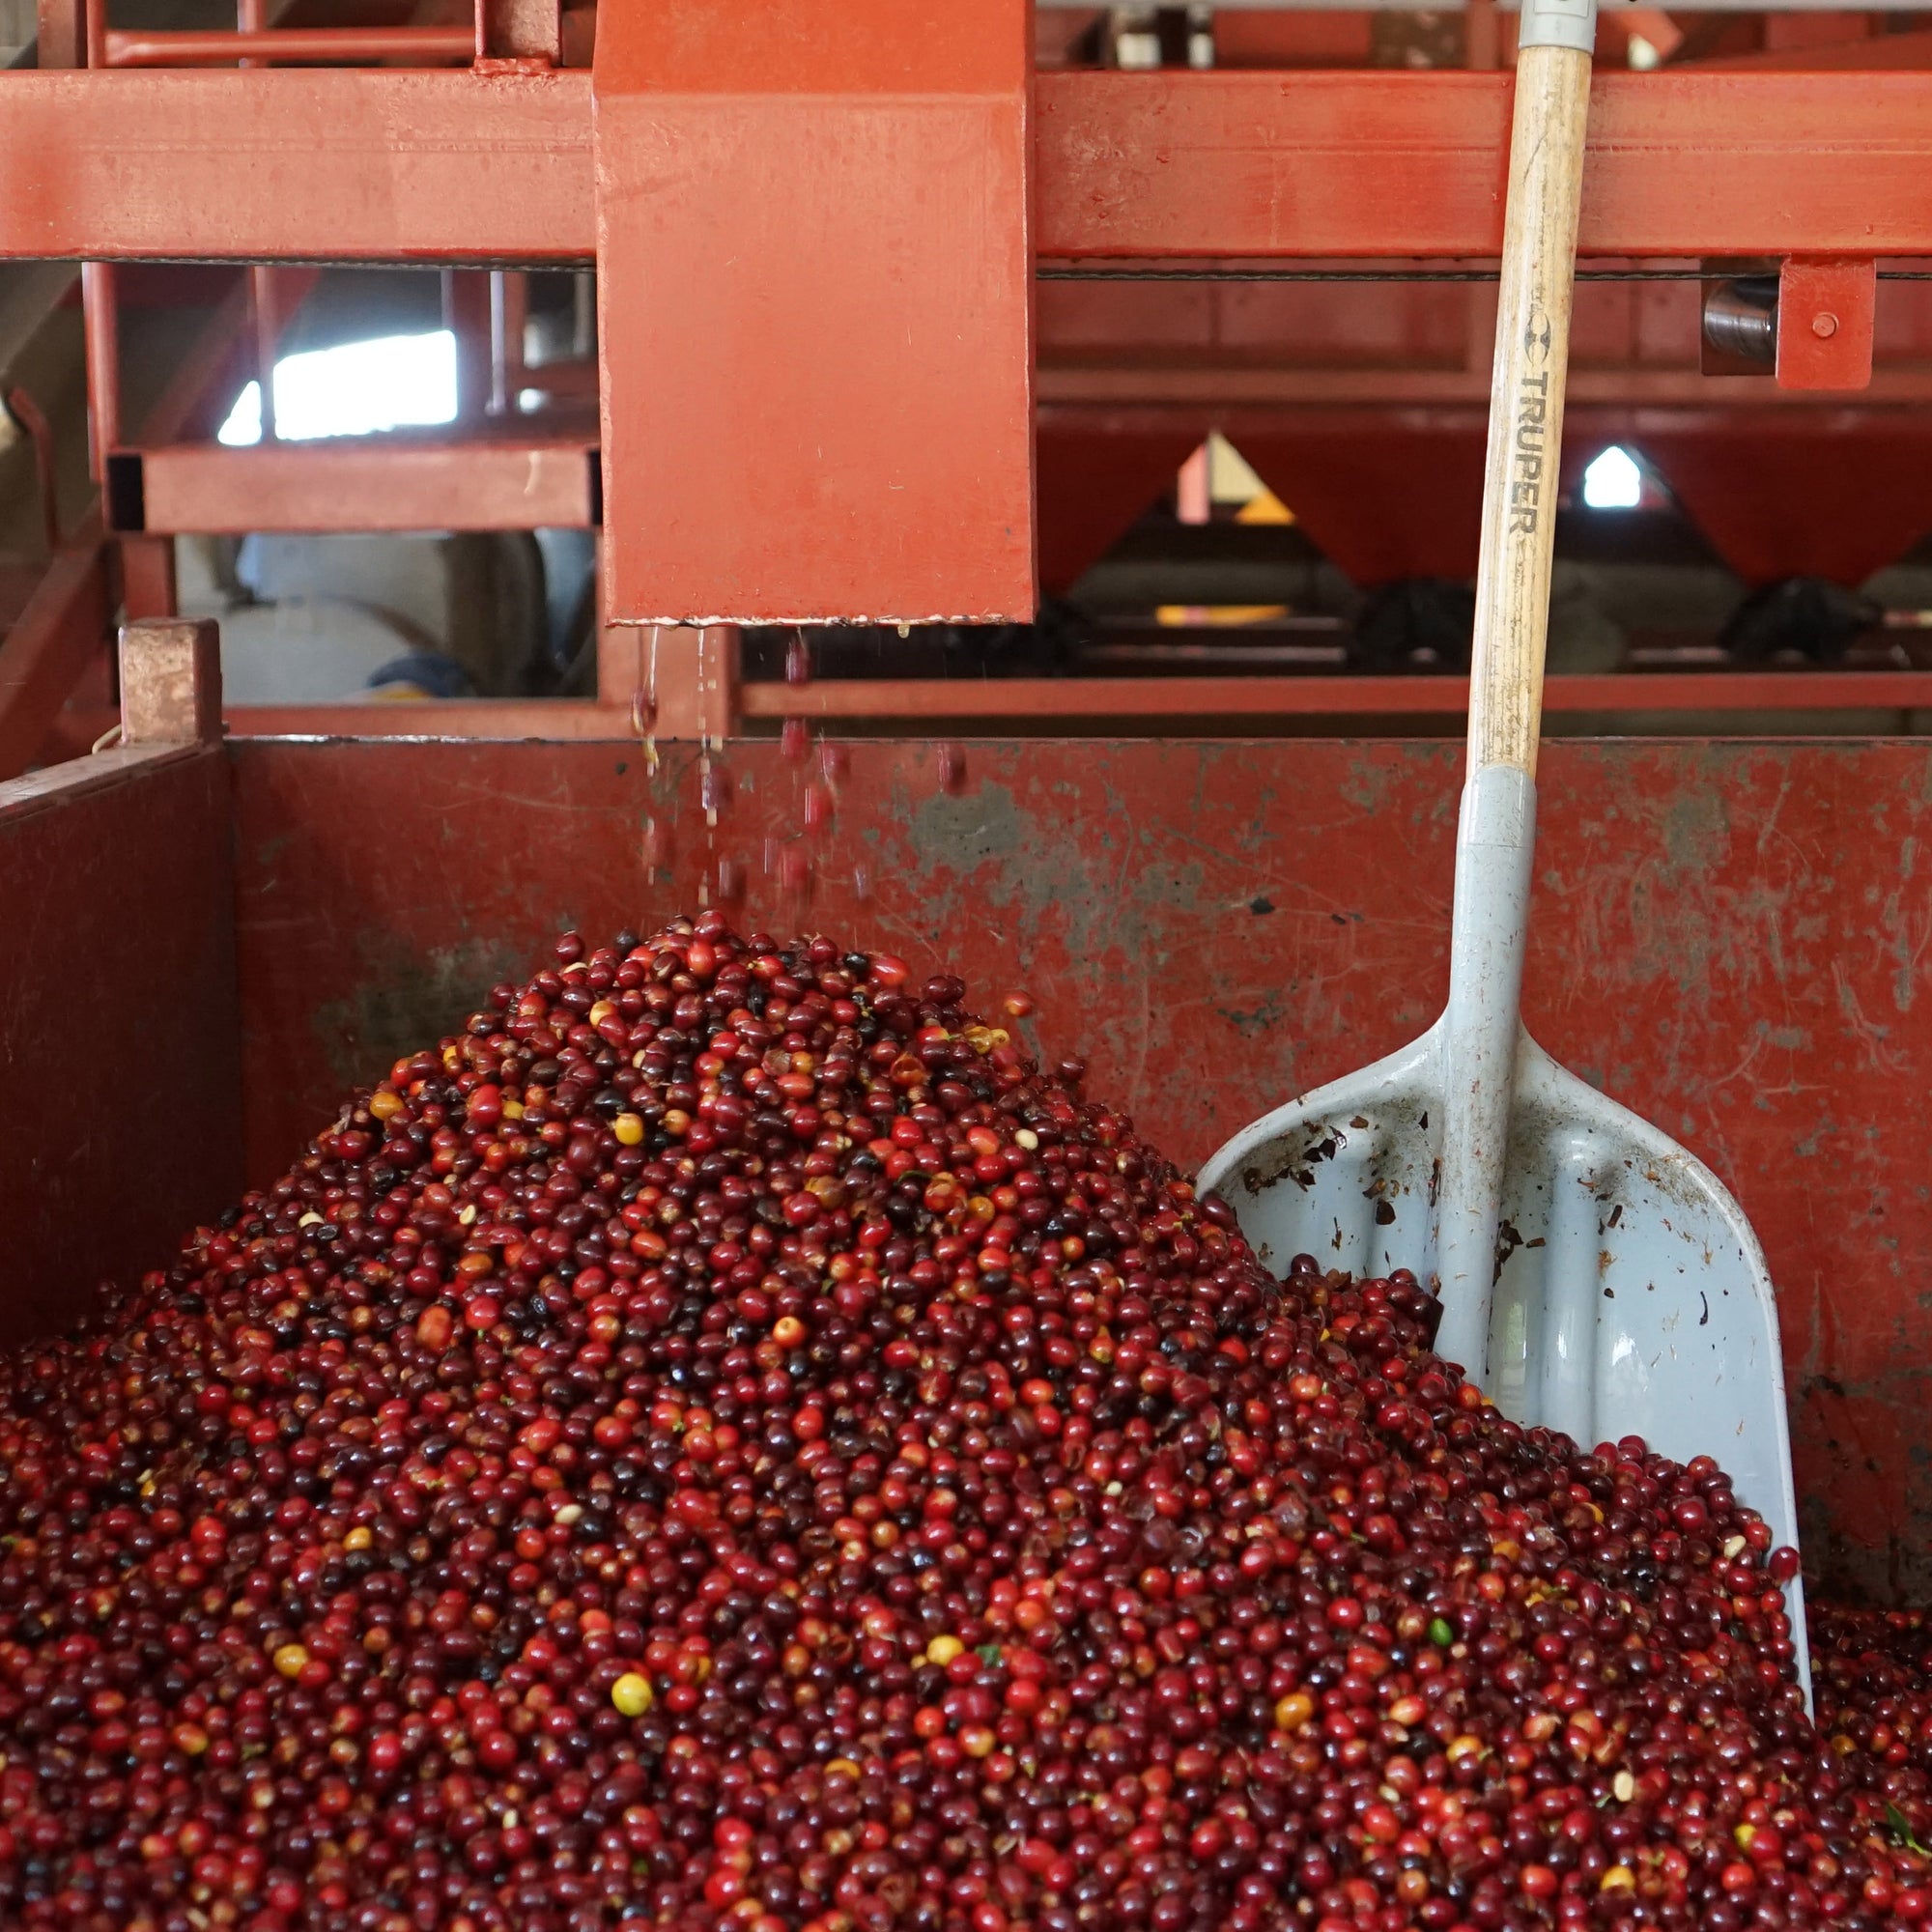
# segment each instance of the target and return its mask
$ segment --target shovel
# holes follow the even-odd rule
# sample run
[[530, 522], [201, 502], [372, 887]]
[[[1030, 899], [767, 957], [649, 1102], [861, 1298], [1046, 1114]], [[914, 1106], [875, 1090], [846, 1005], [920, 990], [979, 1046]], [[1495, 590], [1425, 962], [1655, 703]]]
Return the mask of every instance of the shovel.
[[[1448, 1007], [1427, 1034], [1390, 1057], [1278, 1109], [1238, 1133], [1204, 1166], [1200, 1185], [1223, 1193], [1263, 1260], [1281, 1269], [1298, 1252], [1361, 1276], [1406, 1268], [1439, 1286], [1437, 1347], [1519, 1423], [1560, 1430], [1584, 1445], [1634, 1433], [1675, 1461], [1714, 1455], [1781, 1545], [1798, 1545], [1776, 1308], [1762, 1252], [1740, 1208], [1709, 1169], [1667, 1136], [1560, 1066], [1522, 1031], [1519, 1009], [1534, 837], [1536, 765], [1580, 180], [1595, 21], [1595, 0], [1527, 0], [1521, 13], [1477, 594], [1465, 781], [1459, 816]], [[1801, 1680], [1810, 1693], [1800, 1585], [1787, 1586]]]

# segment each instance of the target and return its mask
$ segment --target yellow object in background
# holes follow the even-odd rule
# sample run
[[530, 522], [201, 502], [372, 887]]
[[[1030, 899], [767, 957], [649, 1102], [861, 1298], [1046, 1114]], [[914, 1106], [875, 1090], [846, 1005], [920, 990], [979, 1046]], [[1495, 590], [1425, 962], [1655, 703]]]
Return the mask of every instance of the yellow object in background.
[[1210, 503], [1219, 506], [1236, 505], [1235, 521], [1242, 524], [1283, 526], [1293, 525], [1294, 515], [1272, 492], [1239, 451], [1220, 432], [1212, 432], [1207, 441], [1208, 493]]
[[1235, 628], [1279, 620], [1288, 614], [1287, 605], [1223, 605], [1208, 606], [1163, 605], [1156, 608], [1156, 622], [1163, 627], [1222, 627]]
[[1291, 526], [1296, 521], [1293, 512], [1270, 491], [1264, 487], [1259, 494], [1244, 504], [1236, 513], [1236, 520], [1239, 525]]

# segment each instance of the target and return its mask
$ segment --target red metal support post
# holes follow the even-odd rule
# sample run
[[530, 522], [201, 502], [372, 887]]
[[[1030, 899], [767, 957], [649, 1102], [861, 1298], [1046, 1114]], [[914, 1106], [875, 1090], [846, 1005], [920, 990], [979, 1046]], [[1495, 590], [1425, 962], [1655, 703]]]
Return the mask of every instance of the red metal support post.
[[[259, 439], [267, 443], [277, 439], [275, 362], [280, 324], [275, 270], [266, 264], [249, 268], [246, 282], [258, 399]], [[268, 0], [237, 0], [238, 28], [247, 36], [259, 36], [269, 26]], [[261, 66], [259, 59], [247, 58], [239, 63], [245, 68]], [[171, 615], [173, 604], [171, 595], [166, 610]]]
[[123, 744], [128, 748], [218, 742], [223, 732], [218, 628], [212, 620], [131, 622], [120, 632], [119, 658]]
[[670, 0], [666, 7], [603, 9], [595, 71], [609, 615], [617, 623], [1030, 617], [1035, 604], [1031, 450], [1030, 7], [1025, 0]]
[[1497, 10], [1493, 0], [1466, 0], [1463, 15], [1464, 44], [1464, 66], [1473, 71], [1484, 71], [1495, 70], [1500, 64], [1499, 28]]
[[52, 426], [28, 390], [17, 384], [7, 390], [5, 400], [7, 412], [27, 435], [32, 445], [44, 543], [50, 557], [61, 546], [56, 452]]
[[456, 412], [459, 422], [472, 422], [483, 416], [492, 395], [493, 327], [491, 275], [483, 272], [445, 270], [442, 276], [442, 325], [454, 335], [456, 366]]
[[37, 65], [43, 70], [79, 68], [86, 64], [86, 40], [80, 0], [37, 0]]
[[492, 270], [489, 280], [491, 370], [489, 411], [497, 416], [516, 412], [525, 384], [524, 348], [526, 324], [528, 287], [526, 274], [519, 270]]
[[99, 260], [83, 263], [81, 280], [89, 415], [91, 472], [96, 482], [105, 487], [108, 454], [119, 445], [121, 434], [121, 405], [118, 301], [115, 265]]
[[178, 610], [176, 552], [172, 536], [123, 535], [117, 539], [121, 567], [122, 598], [125, 614], [130, 622], [173, 619]]
[[479, 0], [480, 58], [540, 62], [553, 67], [562, 64], [561, 7], [558, 0]]
[[99, 515], [91, 514], [56, 556], [0, 646], [0, 781], [16, 777], [33, 762], [53, 720], [105, 639], [112, 612], [111, 552], [103, 538]]
[[260, 400], [261, 438], [264, 442], [276, 440], [275, 379], [276, 350], [280, 329], [275, 269], [258, 264], [247, 270], [255, 369]]

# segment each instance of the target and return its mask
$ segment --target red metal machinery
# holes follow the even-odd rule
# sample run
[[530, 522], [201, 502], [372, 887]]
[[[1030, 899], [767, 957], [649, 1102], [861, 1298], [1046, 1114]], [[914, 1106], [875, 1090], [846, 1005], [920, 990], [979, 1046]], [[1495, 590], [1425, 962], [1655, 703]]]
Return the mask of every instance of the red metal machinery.
[[[607, 343], [600, 460], [613, 624], [598, 702], [233, 718], [226, 747], [179, 708], [156, 726], [130, 671], [124, 748], [0, 786], [0, 1018], [16, 1106], [0, 1122], [0, 1321], [17, 1334], [70, 1309], [93, 1276], [153, 1257], [179, 1224], [282, 1164], [342, 1089], [438, 1029], [562, 922], [638, 925], [710, 895], [773, 926], [809, 919], [1036, 992], [1041, 1044], [1090, 1053], [1094, 1082], [1187, 1160], [1270, 1094], [1312, 1083], [1407, 1037], [1439, 1001], [1459, 751], [1443, 743], [1180, 737], [1176, 724], [1364, 705], [1355, 680], [1011, 681], [980, 688], [740, 685], [736, 620], [1025, 611], [1034, 483], [1021, 424], [1037, 383], [1049, 452], [1063, 412], [1152, 412], [1124, 425], [1148, 448], [1232, 414], [1356, 407], [1448, 420], [1477, 394], [1467, 317], [1440, 372], [1304, 395], [1299, 372], [1212, 372], [1195, 396], [1152, 398], [1052, 346], [1060, 284], [1032, 298], [1034, 264], [1479, 262], [1497, 245], [1507, 73], [1029, 73], [1012, 0], [844, 7], [795, 70], [742, 38], [813, 14], [681, 2], [659, 42], [607, 33], [594, 75], [521, 62], [447, 71], [52, 71], [0, 78], [0, 255], [278, 264], [385, 260], [470, 269], [601, 261]], [[1918, 1337], [1932, 1225], [1914, 1126], [1932, 1043], [1932, 928], [1915, 883], [1931, 832], [1932, 748], [1917, 740], [1754, 745], [1689, 741], [1550, 746], [1528, 1018], [1548, 1043], [1713, 1160], [1751, 1212], [1780, 1285], [1811, 1558], [1839, 1586], [1924, 1592], [1932, 1568], [1914, 1541], [1932, 1439]], [[1728, 71], [1605, 76], [1594, 117], [1583, 243], [1589, 266], [1756, 256], [1842, 266], [1841, 290], [1932, 254], [1932, 74]], [[747, 735], [785, 715], [861, 722], [1076, 724], [1119, 736], [829, 742], [802, 761]], [[1634, 396], [1582, 372], [1578, 413], [1690, 430], [1716, 406], [1693, 370], [1665, 368]], [[83, 622], [0, 655], [0, 737], [77, 668]], [[422, 497], [443, 524], [532, 455], [505, 434], [446, 450]], [[1768, 439], [1846, 409], [1760, 386], [1747, 406]], [[1863, 417], [1912, 448], [1911, 374], [1881, 372]], [[340, 453], [247, 451], [259, 501]], [[1916, 707], [1923, 678], [1841, 675], [1839, 702]], [[143, 500], [198, 489], [187, 455], [139, 452]], [[1556, 704], [1635, 706], [1645, 679], [1558, 684]], [[1425, 712], [1454, 711], [1459, 686], [1405, 679], [1381, 691]], [[167, 631], [142, 648], [207, 664], [208, 641]], [[708, 181], [697, 160], [728, 112], [728, 169]], [[110, 594], [95, 562], [74, 568], [73, 605]], [[958, 36], [973, 63], [928, 64]], [[1180, 298], [1125, 283], [1122, 304]], [[1215, 287], [1211, 328], [1243, 298]]]
[[[1210, 426], [1227, 429], [1287, 494], [1316, 541], [1357, 579], [1460, 573], [1472, 561], [1487, 314], [1481, 284], [1370, 283], [1350, 287], [1146, 280], [1146, 271], [1406, 262], [1455, 268], [1495, 247], [1506, 72], [1024, 72], [1024, 13], [993, 9], [974, 45], [1009, 49], [1008, 68], [967, 71], [943, 51], [952, 43], [883, 9], [813, 38], [851, 65], [851, 92], [837, 93], [838, 65], [787, 94], [781, 62], [733, 99], [738, 154], [765, 170], [676, 235], [649, 183], [668, 163], [613, 133], [627, 116], [671, 144], [783, 43], [756, 8], [668, 40], [614, 9], [597, 74], [488, 56], [467, 71], [151, 71], [11, 75], [0, 147], [21, 191], [0, 212], [0, 252], [569, 266], [597, 258], [601, 208], [607, 283], [657, 250], [667, 270], [621, 308], [606, 420], [649, 442], [642, 469], [616, 452], [606, 467], [612, 615], [808, 618], [1024, 613], [1026, 522], [1037, 521], [1041, 581], [1059, 589], [1109, 541]], [[1887, 282], [1876, 325], [1877, 372], [1861, 396], [1780, 385], [1773, 377], [1712, 383], [1695, 367], [1697, 285], [1690, 281], [1593, 283], [1582, 293], [1572, 452], [1636, 442], [1746, 581], [1811, 571], [1854, 582], [1932, 527], [1931, 315], [1919, 282]], [[1918, 72], [1697, 71], [1605, 75], [1582, 241], [1594, 271], [1689, 274], [1708, 257], [1748, 255], [1870, 284], [1871, 265], [1914, 274], [1927, 75]], [[248, 526], [474, 528], [590, 522], [599, 437], [586, 423], [479, 419], [458, 436], [389, 439], [391, 447], [119, 447], [112, 367], [111, 267], [96, 270], [97, 410], [133, 610], [168, 608], [164, 546], [143, 538]], [[1391, 692], [1352, 680], [1165, 681], [1159, 702], [1174, 717], [1361, 715], [1398, 704], [1446, 716], [1453, 686]], [[1846, 704], [1903, 711], [1932, 696], [1916, 673], [1867, 673], [1862, 683], [1624, 678], [1620, 709]], [[960, 255], [957, 239], [992, 231], [919, 205], [896, 228], [879, 213], [909, 181], [937, 191], [905, 156], [912, 149], [1002, 154], [997, 184], [965, 164], [950, 191], [1006, 213], [1003, 257]], [[836, 183], [810, 132], [779, 135], [802, 99], [852, 114], [878, 132], [869, 188], [844, 153]], [[985, 690], [968, 699], [979, 718], [1119, 712], [1125, 691]], [[848, 232], [734, 225], [734, 211], [771, 211], [771, 181], [810, 183], [814, 207], [864, 210]], [[961, 694], [857, 686], [805, 699], [859, 716], [916, 715]], [[971, 84], [936, 95], [892, 63], [905, 35]], [[1025, 351], [1031, 257], [1050, 270], [1128, 269], [1133, 281], [1043, 282]], [[883, 602], [857, 594], [842, 555], [901, 563]], [[673, 563], [724, 573], [718, 611], [695, 610]], [[784, 314], [753, 346], [733, 338], [726, 314]], [[1867, 346], [1852, 321], [1828, 342], [1855, 370]], [[604, 697], [625, 708], [634, 689], [615, 648]], [[1593, 710], [1605, 695], [1558, 681], [1555, 707]], [[969, 557], [954, 538], [986, 529], [1006, 553]], [[840, 411], [892, 375], [897, 399]], [[1031, 483], [1024, 430], [1031, 385], [1037, 427]], [[674, 639], [659, 654], [668, 687], [685, 662]], [[272, 348], [273, 316], [234, 332]], [[784, 138], [822, 157], [814, 169], [784, 159]], [[704, 532], [730, 531], [724, 554], [706, 555]], [[658, 72], [658, 49], [675, 43], [683, 65]], [[773, 241], [781, 229], [805, 240], [788, 258]]]

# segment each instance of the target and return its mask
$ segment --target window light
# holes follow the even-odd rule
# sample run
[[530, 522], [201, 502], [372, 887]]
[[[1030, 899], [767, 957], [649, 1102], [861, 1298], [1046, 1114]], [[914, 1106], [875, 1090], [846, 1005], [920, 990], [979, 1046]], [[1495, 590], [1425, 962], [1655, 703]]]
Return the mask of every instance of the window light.
[[[291, 440], [360, 435], [406, 426], [450, 423], [456, 415], [456, 346], [450, 330], [389, 336], [288, 355], [277, 361], [273, 377], [277, 437]], [[217, 438], [230, 446], [256, 444], [262, 434], [260, 384], [252, 381], [242, 389]]]

